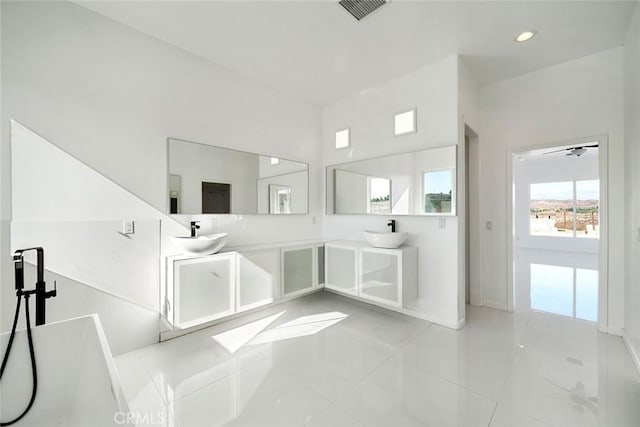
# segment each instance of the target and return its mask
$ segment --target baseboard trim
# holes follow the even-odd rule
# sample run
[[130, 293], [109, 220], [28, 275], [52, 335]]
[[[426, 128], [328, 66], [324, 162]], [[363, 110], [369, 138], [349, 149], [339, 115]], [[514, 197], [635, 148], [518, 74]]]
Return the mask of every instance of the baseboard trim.
[[457, 329], [461, 329], [464, 328], [464, 327], [466, 323], [466, 318], [463, 318], [459, 320]]
[[618, 336], [623, 336], [623, 330], [622, 328], [614, 327], [608, 327], [606, 331], [607, 334]]
[[389, 306], [382, 304], [350, 294], [331, 289], [325, 287], [323, 291], [328, 292], [363, 303], [380, 308], [397, 312], [405, 315], [450, 328], [456, 330], [461, 328], [464, 324], [464, 320], [462, 320], [462, 325], [461, 327], [459, 322], [448, 322], [430, 315], [415, 310]]
[[631, 341], [631, 340], [627, 334], [625, 329], [622, 329], [622, 335], [623, 341], [628, 350], [636, 368], [636, 369], [640, 375], [640, 354], [637, 349], [635, 349]]
[[504, 304], [492, 301], [484, 300], [483, 303], [484, 306], [487, 307], [500, 310], [507, 311], [508, 311], [507, 308], [506, 304]]

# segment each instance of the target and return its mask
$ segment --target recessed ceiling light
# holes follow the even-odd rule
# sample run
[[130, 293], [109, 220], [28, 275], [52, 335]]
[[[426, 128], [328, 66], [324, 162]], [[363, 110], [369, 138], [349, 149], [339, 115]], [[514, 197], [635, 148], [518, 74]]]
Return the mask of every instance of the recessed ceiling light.
[[519, 34], [515, 39], [516, 42], [523, 42], [527, 41], [531, 39], [537, 34], [537, 30], [529, 30]]

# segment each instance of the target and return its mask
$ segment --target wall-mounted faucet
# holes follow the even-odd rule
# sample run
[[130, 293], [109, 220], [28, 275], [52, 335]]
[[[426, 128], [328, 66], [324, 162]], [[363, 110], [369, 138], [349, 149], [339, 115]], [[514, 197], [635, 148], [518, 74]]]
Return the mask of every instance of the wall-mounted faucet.
[[198, 221], [191, 221], [190, 224], [191, 233], [191, 237], [196, 237], [197, 235], [197, 230], [200, 229], [200, 222]]
[[389, 221], [387, 224], [388, 227], [391, 227], [391, 232], [396, 232], [396, 220], [392, 220], [394, 219], [390, 220]]

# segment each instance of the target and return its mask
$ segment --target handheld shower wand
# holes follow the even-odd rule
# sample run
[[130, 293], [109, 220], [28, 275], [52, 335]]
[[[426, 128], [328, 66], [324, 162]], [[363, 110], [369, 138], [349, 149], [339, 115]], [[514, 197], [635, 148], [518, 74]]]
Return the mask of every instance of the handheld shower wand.
[[[46, 299], [57, 295], [54, 281], [54, 290], [47, 292], [44, 277], [44, 250], [40, 247], [17, 250], [14, 254], [13, 258], [15, 275], [15, 287], [17, 299], [17, 303], [12, 328], [7, 347], [0, 369], [0, 380], [6, 368], [14, 339], [20, 310], [21, 300], [24, 296], [25, 302], [26, 326], [30, 356], [32, 370], [33, 384], [32, 392], [30, 400], [27, 406], [22, 413], [12, 420], [4, 422], [0, 421], [0, 426], [9, 426], [21, 420], [29, 411], [34, 404], [37, 391], [37, 370], [31, 328], [29, 308], [29, 297], [34, 293], [36, 297], [36, 326], [41, 325], [45, 323], [45, 305]], [[34, 249], [37, 253], [37, 281], [34, 290], [24, 291], [24, 260], [23, 253]]]

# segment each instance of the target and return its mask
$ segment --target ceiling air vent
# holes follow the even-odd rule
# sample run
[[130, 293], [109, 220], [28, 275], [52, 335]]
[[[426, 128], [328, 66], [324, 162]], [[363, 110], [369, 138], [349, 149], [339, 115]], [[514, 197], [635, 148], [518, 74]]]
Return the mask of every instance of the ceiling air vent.
[[340, 0], [339, 4], [343, 7], [354, 17], [359, 21], [373, 12], [388, 2], [387, 0]]

